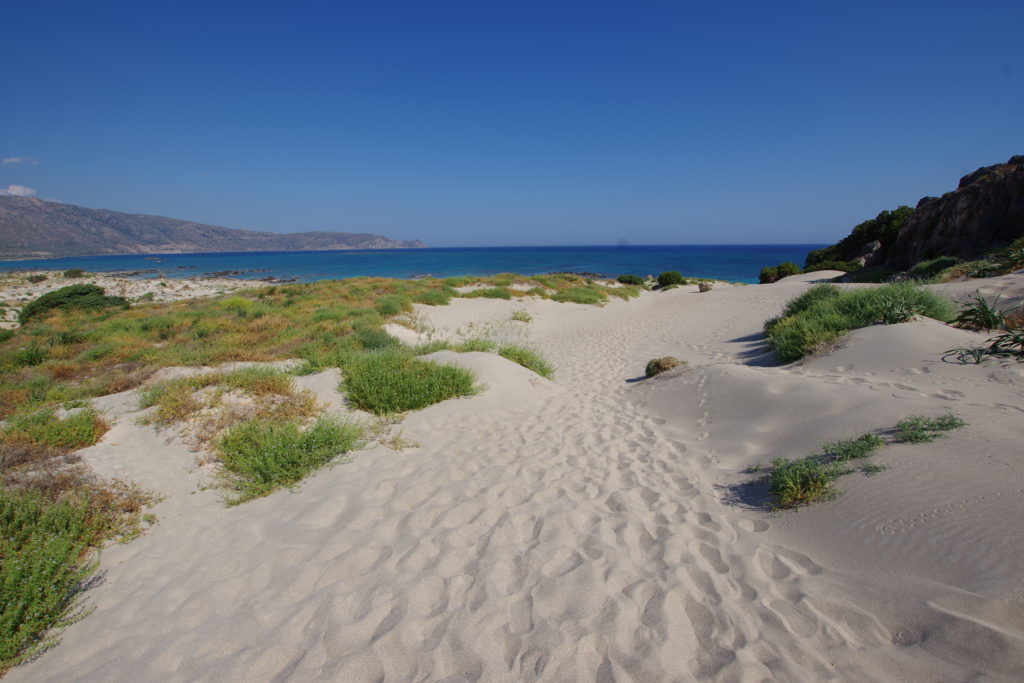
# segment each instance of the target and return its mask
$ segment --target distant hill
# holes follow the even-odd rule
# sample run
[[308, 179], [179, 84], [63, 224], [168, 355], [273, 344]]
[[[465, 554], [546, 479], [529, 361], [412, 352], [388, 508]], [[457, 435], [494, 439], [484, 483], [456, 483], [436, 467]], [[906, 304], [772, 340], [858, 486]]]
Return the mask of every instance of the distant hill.
[[283, 234], [234, 229], [163, 217], [95, 209], [18, 196], [0, 196], [0, 258], [41, 258], [114, 254], [251, 251], [281, 251], [359, 249], [417, 248], [426, 246], [418, 240], [399, 241], [375, 234], [318, 231]]

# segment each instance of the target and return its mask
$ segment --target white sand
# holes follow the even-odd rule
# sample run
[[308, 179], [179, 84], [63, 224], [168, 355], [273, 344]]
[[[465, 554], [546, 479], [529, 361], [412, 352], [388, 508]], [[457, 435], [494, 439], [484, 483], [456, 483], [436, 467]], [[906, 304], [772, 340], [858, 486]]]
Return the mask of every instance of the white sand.
[[[136, 279], [99, 274], [89, 274], [81, 278], [64, 278], [61, 271], [25, 271], [0, 276], [0, 308], [4, 309], [0, 317], [0, 327], [12, 328], [17, 326], [17, 314], [25, 304], [48, 292], [74, 284], [94, 284], [103, 288], [108, 296], [123, 296], [132, 303], [143, 302], [159, 302], [213, 296], [266, 286], [270, 283], [254, 280], [206, 277]], [[46, 279], [37, 283], [28, 282], [27, 277], [32, 275], [44, 275]]]
[[[11, 680], [339, 680], [344, 681], [1017, 680], [1024, 667], [1024, 459], [1021, 447], [1024, 366], [959, 366], [939, 362], [946, 348], [986, 337], [925, 321], [856, 331], [833, 354], [780, 368], [764, 352], [760, 325], [808, 284], [787, 281], [768, 286], [722, 287], [701, 295], [685, 287], [599, 308], [546, 301], [455, 300], [448, 307], [418, 307], [420, 318], [447, 336], [475, 336], [470, 324], [533, 343], [556, 364], [557, 382], [546, 381], [494, 355], [440, 353], [436, 359], [472, 366], [487, 389], [476, 397], [448, 401], [406, 417], [401, 436], [421, 445], [398, 453], [378, 446], [310, 478], [298, 492], [285, 491], [227, 510], [214, 490], [198, 490], [193, 454], [125, 417], [85, 458], [103, 474], [126, 474], [169, 496], [155, 510], [161, 521], [145, 537], [103, 553], [104, 583], [87, 595], [96, 612], [66, 630], [61, 646], [8, 675]], [[839, 479], [839, 499], [782, 515], [764, 511], [764, 485], [742, 470], [756, 462], [810, 454], [818, 443], [886, 427], [911, 414], [939, 415], [951, 410], [971, 424], [931, 444], [888, 446], [872, 459], [892, 468], [871, 478], [856, 474]], [[667, 354], [689, 361], [688, 370], [637, 382], [647, 359]], [[307, 385], [339, 407], [332, 377], [314, 376]], [[984, 283], [1024, 294], [1024, 277]], [[528, 310], [533, 323], [507, 323], [516, 309]], [[942, 287], [964, 297], [976, 284]]]

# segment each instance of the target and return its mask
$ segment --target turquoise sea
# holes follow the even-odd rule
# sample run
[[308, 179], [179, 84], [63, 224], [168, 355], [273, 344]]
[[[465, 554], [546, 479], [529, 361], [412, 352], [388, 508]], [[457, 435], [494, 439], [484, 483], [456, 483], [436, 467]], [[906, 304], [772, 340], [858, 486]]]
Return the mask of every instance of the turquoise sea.
[[612, 277], [627, 273], [643, 276], [676, 269], [685, 275], [751, 283], [757, 282], [761, 267], [790, 260], [802, 266], [809, 251], [825, 245], [666, 245], [444, 248], [283, 252], [249, 252], [96, 256], [24, 261], [0, 261], [0, 271], [27, 269], [60, 270], [79, 268], [87, 271], [128, 274], [134, 277], [188, 277], [211, 275], [240, 278], [309, 281], [360, 276], [376, 276], [398, 278], [443, 277], [511, 272], [527, 275], [554, 272], [580, 272]]

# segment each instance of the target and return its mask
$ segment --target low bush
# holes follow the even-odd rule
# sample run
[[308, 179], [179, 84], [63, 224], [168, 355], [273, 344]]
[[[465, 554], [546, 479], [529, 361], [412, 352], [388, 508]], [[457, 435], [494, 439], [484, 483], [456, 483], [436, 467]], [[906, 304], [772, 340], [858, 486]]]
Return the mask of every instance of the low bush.
[[941, 436], [943, 432], [966, 426], [966, 422], [954, 414], [947, 414], [936, 418], [931, 418], [923, 416], [911, 416], [899, 422], [896, 427], [898, 441], [906, 443], [917, 443], [930, 442]]
[[426, 290], [415, 296], [415, 302], [427, 305], [436, 306], [448, 305], [452, 294], [451, 290]]
[[679, 366], [685, 364], [677, 358], [671, 356], [667, 356], [650, 360], [646, 365], [645, 370], [645, 377], [650, 378]]
[[683, 285], [688, 284], [687, 280], [677, 271], [665, 271], [658, 275], [657, 280], [659, 287], [663, 288], [672, 285]]
[[598, 304], [607, 301], [607, 293], [604, 291], [582, 287], [572, 287], [559, 291], [552, 295], [551, 299], [557, 302], [569, 302], [581, 304]]
[[618, 277], [617, 280], [620, 283], [628, 285], [643, 286], [644, 280], [640, 277], [635, 275], [629, 274], [623, 274]]
[[504, 287], [492, 287], [475, 291], [463, 296], [510, 300], [512, 297], [512, 292]]
[[843, 463], [853, 459], [859, 459], [867, 457], [884, 444], [883, 439], [875, 434], [869, 432], [852, 439], [823, 444], [821, 448], [823, 454], [833, 462]]
[[537, 373], [537, 374], [549, 379], [553, 378], [554, 370], [553, 366], [534, 350], [525, 347], [513, 345], [501, 347], [498, 352], [501, 356]]
[[378, 328], [362, 328], [354, 332], [353, 336], [363, 349], [371, 350], [391, 348], [399, 345], [399, 340], [392, 336], [382, 329]]
[[265, 495], [278, 488], [294, 486], [311, 472], [357, 447], [363, 433], [362, 427], [322, 417], [306, 429], [301, 429], [297, 423], [254, 420], [239, 424], [229, 429], [217, 443], [216, 452], [224, 469], [227, 483], [237, 494], [228, 504], [236, 504]]
[[518, 309], [511, 314], [511, 320], [521, 322], [528, 323], [533, 320], [532, 316], [526, 310], [522, 309]]
[[33, 274], [26, 277], [28, 283], [38, 283], [46, 280], [47, 276], [44, 274]]
[[772, 461], [772, 466], [768, 476], [769, 490], [779, 507], [786, 508], [804, 505], [834, 497], [836, 493], [831, 483], [842, 473], [836, 465], [812, 458], [793, 460], [779, 458]]
[[344, 377], [342, 388], [356, 407], [380, 415], [390, 414], [419, 409], [444, 400], [473, 393], [474, 378], [471, 372], [462, 368], [437, 364], [413, 358], [409, 353], [391, 350], [384, 350], [364, 353], [354, 357], [343, 369]]
[[56, 309], [65, 310], [96, 310], [113, 307], [128, 308], [128, 302], [124, 297], [106, 296], [104, 290], [96, 285], [86, 284], [78, 284], [61, 288], [43, 295], [29, 303], [20, 310], [19, 317], [19, 322], [24, 325], [32, 318]]
[[81, 278], [85, 276], [85, 271], [79, 268], [72, 268], [74, 269], [69, 269], [63, 272], [63, 277], [68, 279]]
[[386, 316], [390, 316], [405, 312], [412, 310], [411, 301], [408, 297], [401, 295], [393, 294], [382, 297], [377, 303], [376, 307], [380, 314]]
[[853, 262], [832, 260], [815, 263], [814, 265], [805, 267], [802, 272], [807, 273], [818, 271], [832, 270], [836, 270], [850, 273], [855, 272], [861, 269], [859, 263]]
[[957, 265], [958, 259], [951, 257], [941, 257], [920, 262], [913, 267], [909, 272], [910, 277], [920, 280], [931, 280], [940, 276], [945, 271]]
[[917, 315], [929, 317], [945, 322], [953, 319], [953, 308], [951, 302], [929, 291], [920, 289], [909, 283], [898, 283], [875, 288], [843, 291], [831, 285], [821, 285], [814, 287], [788, 303], [782, 315], [766, 322], [765, 329], [770, 346], [783, 362], [792, 362], [834, 342], [851, 330], [877, 323], [892, 324], [908, 320]]

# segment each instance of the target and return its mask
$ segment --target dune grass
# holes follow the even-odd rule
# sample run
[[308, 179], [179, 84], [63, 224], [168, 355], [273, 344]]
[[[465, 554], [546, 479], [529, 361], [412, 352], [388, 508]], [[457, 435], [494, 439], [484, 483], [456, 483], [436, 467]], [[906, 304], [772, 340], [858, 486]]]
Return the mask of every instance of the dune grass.
[[227, 500], [229, 504], [234, 505], [265, 495], [279, 488], [294, 486], [310, 473], [358, 447], [364, 431], [362, 427], [328, 418], [321, 418], [303, 430], [296, 421], [251, 420], [231, 427], [216, 444], [216, 452], [224, 470], [224, 480], [236, 494]]
[[462, 368], [437, 364], [415, 358], [409, 350], [379, 350], [354, 356], [343, 367], [344, 378], [340, 386], [354, 406], [378, 415], [386, 415], [419, 409], [450, 398], [473, 394], [474, 377], [471, 372]]
[[[766, 476], [769, 486], [769, 492], [778, 508], [792, 508], [834, 498], [839, 492], [834, 486], [835, 479], [854, 471], [850, 466], [851, 461], [866, 459], [888, 442], [874, 432], [868, 432], [854, 438], [821, 444], [819, 452], [810, 456], [796, 459], [778, 458], [773, 460]], [[894, 430], [895, 435], [889, 443], [923, 443], [932, 441], [944, 432], [964, 426], [967, 422], [951, 413], [939, 417], [911, 416], [899, 422]], [[888, 469], [886, 465], [865, 462], [858, 469], [866, 475], [871, 476]]]
[[765, 329], [769, 344], [783, 362], [792, 362], [834, 343], [849, 331], [877, 323], [893, 324], [909, 320], [916, 316], [930, 317], [945, 322], [952, 320], [955, 314], [952, 302], [910, 283], [897, 283], [874, 288], [843, 291], [833, 285], [817, 285], [788, 303], [781, 315], [766, 322]]
[[502, 346], [498, 351], [499, 355], [537, 373], [543, 377], [550, 379], [554, 377], [554, 367], [537, 352], [527, 347], [515, 345]]

